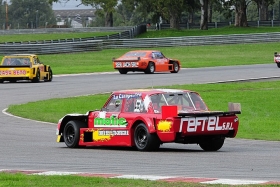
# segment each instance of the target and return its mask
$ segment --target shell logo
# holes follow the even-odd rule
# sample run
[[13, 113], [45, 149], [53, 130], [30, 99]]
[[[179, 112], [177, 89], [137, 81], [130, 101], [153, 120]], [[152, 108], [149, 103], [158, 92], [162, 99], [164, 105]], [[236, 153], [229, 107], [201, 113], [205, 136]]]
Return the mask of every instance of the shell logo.
[[165, 120], [161, 120], [157, 125], [159, 131], [165, 132], [169, 132], [171, 128], [172, 122]]

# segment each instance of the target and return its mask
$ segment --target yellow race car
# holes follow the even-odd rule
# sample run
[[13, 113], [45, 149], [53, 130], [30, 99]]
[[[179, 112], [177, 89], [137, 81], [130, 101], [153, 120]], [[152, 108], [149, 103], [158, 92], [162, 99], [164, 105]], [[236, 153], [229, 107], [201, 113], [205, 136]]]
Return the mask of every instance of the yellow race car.
[[0, 69], [0, 83], [3, 83], [4, 81], [15, 82], [19, 80], [29, 80], [32, 82], [38, 82], [43, 81], [48, 82], [52, 81], [53, 77], [53, 74], [50, 66], [49, 65], [45, 65], [41, 62], [40, 61], [37, 55], [33, 54], [12, 54], [14, 55], [10, 55], [4, 56], [1, 62]]

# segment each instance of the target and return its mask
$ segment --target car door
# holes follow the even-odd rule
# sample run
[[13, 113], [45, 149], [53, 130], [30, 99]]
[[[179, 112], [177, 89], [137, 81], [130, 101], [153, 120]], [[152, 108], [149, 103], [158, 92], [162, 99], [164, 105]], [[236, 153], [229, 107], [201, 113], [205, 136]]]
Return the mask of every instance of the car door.
[[169, 63], [168, 59], [166, 58], [165, 57], [161, 52], [154, 52], [153, 56], [154, 56], [155, 59], [156, 71], [168, 71], [168, 67], [169, 67], [168, 63]]
[[126, 119], [120, 115], [122, 111], [123, 105], [123, 98], [120, 98], [116, 95], [112, 95], [108, 102], [107, 103], [104, 107], [102, 111], [100, 111], [98, 116], [94, 119], [94, 129], [96, 132], [97, 130], [100, 137], [97, 139], [106, 139], [106, 141], [100, 142], [98, 143], [101, 145], [110, 145], [115, 146], [113, 145], [122, 146], [131, 146], [130, 135], [128, 128], [128, 124]]

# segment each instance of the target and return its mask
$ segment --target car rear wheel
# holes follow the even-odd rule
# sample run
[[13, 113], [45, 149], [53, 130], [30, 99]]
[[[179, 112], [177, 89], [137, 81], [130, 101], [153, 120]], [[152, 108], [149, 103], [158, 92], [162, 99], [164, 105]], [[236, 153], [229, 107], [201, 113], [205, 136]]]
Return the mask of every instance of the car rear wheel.
[[280, 63], [277, 63], [278, 68], [280, 68]]
[[169, 71], [172, 73], [178, 73], [180, 69], [178, 62], [172, 62], [173, 66], [173, 71]]
[[149, 63], [145, 71], [146, 74], [153, 74], [155, 71], [155, 64], [153, 62], [149, 62]]
[[205, 151], [216, 151], [220, 149], [220, 147], [221, 149], [224, 143], [225, 137], [213, 137], [215, 138], [207, 139], [207, 140], [200, 143], [199, 144], [200, 147]]
[[0, 79], [0, 83], [3, 83], [5, 81], [2, 79]]
[[76, 121], [69, 121], [66, 125], [63, 131], [63, 135], [64, 141], [67, 146], [67, 147], [71, 148], [75, 148], [79, 147], [80, 132], [80, 128], [85, 127], [85, 124], [83, 122], [74, 120]]
[[119, 73], [122, 74], [127, 74], [128, 70], [126, 69], [118, 69]]
[[138, 124], [135, 130], [134, 135], [134, 141], [136, 148], [140, 151], [153, 151], [158, 149], [160, 145], [160, 142], [156, 134], [151, 134], [149, 133], [147, 128], [145, 124], [141, 123], [139, 124]]
[[40, 81], [40, 72], [38, 68], [36, 75], [32, 80], [33, 83], [36, 83]]
[[49, 68], [48, 72], [48, 76], [45, 80], [45, 82], [51, 82], [53, 78], [53, 74], [51, 68]]

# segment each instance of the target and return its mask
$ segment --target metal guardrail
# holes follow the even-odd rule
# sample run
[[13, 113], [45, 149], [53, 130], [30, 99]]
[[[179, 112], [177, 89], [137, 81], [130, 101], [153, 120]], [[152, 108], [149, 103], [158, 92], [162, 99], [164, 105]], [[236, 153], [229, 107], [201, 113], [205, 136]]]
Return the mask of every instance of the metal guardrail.
[[103, 48], [109, 49], [116, 48], [131, 48], [164, 47], [188, 46], [207, 45], [235, 44], [246, 43], [251, 43], [272, 42], [276, 42], [280, 41], [280, 32], [275, 33], [270, 33], [248, 34], [241, 34], [223, 35], [201, 36], [176, 37], [156, 38], [129, 39], [125, 39], [113, 40], [103, 41]]
[[[259, 26], [266, 27], [279, 27], [280, 25], [280, 20], [271, 20], [267, 21], [248, 21], [248, 26], [255, 27], [261, 27]], [[231, 23], [231, 21], [229, 22], [210, 22], [208, 23], [208, 27], [209, 29], [214, 28], [219, 28], [229, 26], [234, 24], [233, 20]], [[200, 27], [200, 23], [180, 23], [180, 28], [183, 29], [199, 29]], [[165, 23], [161, 23], [163, 24], [160, 24], [158, 29], [170, 29], [170, 24]]]
[[42, 43], [20, 44], [0, 44], [0, 54], [23, 53], [48, 54], [68, 53], [72, 52], [91, 51], [95, 51], [104, 49], [125, 48], [138, 48], [167, 47], [186, 46], [209, 45], [233, 44], [248, 43], [276, 42], [280, 42], [280, 32], [276, 32], [274, 33], [243, 34], [222, 35], [202, 36], [175, 37], [155, 38], [129, 39], [101, 39], [99, 40], [91, 39], [84, 41], [68, 41], [57, 43]]
[[91, 32], [121, 32], [130, 30], [136, 27], [134, 26], [125, 26], [121, 27], [90, 27], [72, 28], [47, 28], [29, 29], [16, 29], [4, 30], [6, 29], [0, 30], [0, 34], [6, 35], [19, 34], [28, 34], [32, 33], [36, 34], [49, 33], [69, 33]]

